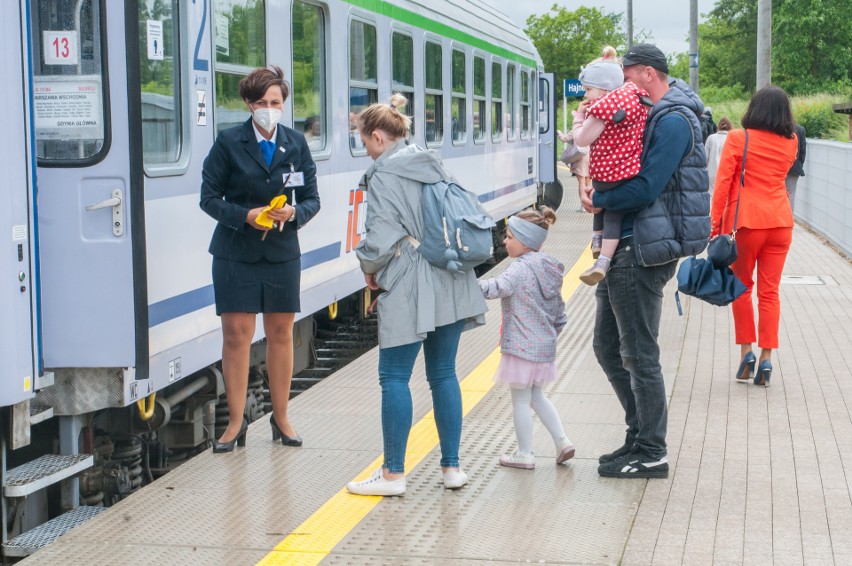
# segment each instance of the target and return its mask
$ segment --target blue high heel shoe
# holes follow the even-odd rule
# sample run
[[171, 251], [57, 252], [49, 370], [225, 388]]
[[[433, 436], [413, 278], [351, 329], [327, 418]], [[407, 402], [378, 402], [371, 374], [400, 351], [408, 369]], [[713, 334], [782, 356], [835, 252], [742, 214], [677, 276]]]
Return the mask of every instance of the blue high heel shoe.
[[758, 368], [754, 378], [754, 384], [759, 385], [763, 385], [767, 387], [770, 385], [770, 380], [772, 369], [771, 361], [768, 359], [761, 362], [758, 366]]
[[753, 352], [749, 352], [743, 357], [735, 376], [738, 381], [744, 382], [750, 379], [754, 374], [756, 358]]

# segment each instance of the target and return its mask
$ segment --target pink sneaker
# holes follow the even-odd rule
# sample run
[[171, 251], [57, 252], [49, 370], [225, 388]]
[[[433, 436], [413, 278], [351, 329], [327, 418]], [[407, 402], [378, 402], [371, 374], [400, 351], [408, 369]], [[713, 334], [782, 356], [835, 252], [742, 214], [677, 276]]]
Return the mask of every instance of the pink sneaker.
[[561, 464], [572, 458], [575, 454], [575, 448], [571, 443], [565, 442], [562, 447], [559, 451], [556, 458], [556, 465]]

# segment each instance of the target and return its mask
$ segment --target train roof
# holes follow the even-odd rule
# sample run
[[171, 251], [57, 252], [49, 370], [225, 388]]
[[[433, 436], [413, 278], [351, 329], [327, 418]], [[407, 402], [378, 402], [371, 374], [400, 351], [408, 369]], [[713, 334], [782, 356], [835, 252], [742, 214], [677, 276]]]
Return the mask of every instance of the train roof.
[[[543, 67], [542, 61], [534, 45], [521, 28], [500, 11], [481, 0], [345, 0], [349, 3], [385, 15], [402, 22], [432, 30], [442, 35], [522, 63], [535, 68]], [[424, 18], [430, 22], [421, 22], [420, 18]]]

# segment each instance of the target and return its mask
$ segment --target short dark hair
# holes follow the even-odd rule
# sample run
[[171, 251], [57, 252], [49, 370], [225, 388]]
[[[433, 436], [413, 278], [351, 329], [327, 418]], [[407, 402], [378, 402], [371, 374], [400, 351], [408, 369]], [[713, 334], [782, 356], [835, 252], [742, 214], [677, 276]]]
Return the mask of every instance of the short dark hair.
[[269, 88], [278, 85], [281, 89], [284, 101], [286, 101], [289, 95], [289, 86], [284, 78], [284, 74], [281, 68], [276, 65], [270, 65], [269, 68], [259, 68], [255, 69], [248, 75], [241, 80], [239, 84], [239, 94], [242, 99], [249, 103], [253, 103], [263, 98]]
[[755, 92], [750, 101], [747, 109], [740, 122], [744, 128], [770, 131], [791, 139], [795, 131], [795, 122], [792, 112], [789, 98], [785, 91], [779, 87], [770, 85], [762, 88]]

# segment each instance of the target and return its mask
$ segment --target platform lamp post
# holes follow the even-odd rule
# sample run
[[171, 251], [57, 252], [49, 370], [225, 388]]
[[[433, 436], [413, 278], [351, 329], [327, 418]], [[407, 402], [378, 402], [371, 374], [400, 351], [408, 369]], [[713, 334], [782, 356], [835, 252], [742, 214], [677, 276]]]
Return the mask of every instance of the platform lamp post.
[[690, 86], [695, 93], [699, 94], [699, 60], [698, 37], [698, 0], [690, 0], [690, 42], [689, 65], [689, 78]]
[[758, 0], [757, 25], [756, 90], [771, 84], [771, 25], [772, 17], [771, 12], [772, 4], [772, 0]]
[[633, 4], [632, 0], [627, 0], [627, 9], [626, 13], [627, 25], [627, 44], [626, 49], [629, 51], [633, 44]]

